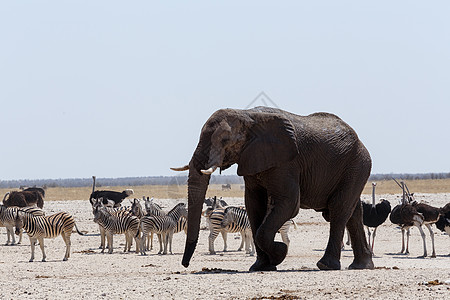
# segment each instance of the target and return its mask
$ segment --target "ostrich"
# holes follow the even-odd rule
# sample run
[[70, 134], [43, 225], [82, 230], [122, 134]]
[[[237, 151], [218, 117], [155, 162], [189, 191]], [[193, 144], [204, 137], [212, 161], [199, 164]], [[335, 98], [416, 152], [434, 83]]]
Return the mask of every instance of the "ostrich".
[[36, 186], [32, 187], [24, 188], [23, 191], [35, 191], [41, 193], [43, 199], [45, 196], [45, 187], [43, 188], [37, 187]]
[[432, 253], [431, 257], [434, 258], [436, 257], [434, 239], [434, 232], [433, 232], [431, 224], [433, 224], [437, 222], [439, 218], [440, 215], [439, 208], [434, 207], [426, 204], [424, 203], [419, 203], [415, 201], [414, 202], [410, 204], [416, 209], [418, 213], [422, 214], [422, 215], [424, 219], [423, 225], [425, 225], [429, 231], [432, 243]]
[[450, 237], [450, 203], [448, 203], [442, 208], [440, 208], [440, 216], [438, 220], [435, 224], [438, 229], [444, 232], [445, 231]]
[[43, 196], [40, 192], [36, 191], [12, 191], [7, 193], [6, 193], [3, 200], [3, 204], [7, 207], [15, 206], [20, 207], [24, 207], [36, 205], [38, 207], [42, 209], [44, 204]]
[[[423, 242], [424, 253], [422, 257], [426, 257], [427, 255], [426, 245], [425, 238], [425, 234], [421, 226], [424, 222], [424, 218], [422, 214], [418, 212], [416, 208], [408, 202], [413, 198], [413, 195], [408, 192], [407, 194], [405, 190], [405, 186], [404, 182], [399, 183], [394, 179], [395, 182], [401, 187], [403, 191], [401, 203], [393, 208], [390, 215], [390, 221], [394, 224], [401, 226], [402, 236], [402, 248], [400, 252], [401, 253], [409, 254], [409, 235], [410, 237], [409, 229], [414, 226], [415, 226], [419, 229]], [[406, 249], [404, 240], [405, 231], [407, 232], [407, 236]], [[408, 195], [408, 201], [405, 196]]]
[[372, 182], [373, 189], [372, 194], [372, 204], [367, 204], [369, 203], [362, 202], [363, 214], [363, 224], [367, 227], [369, 247], [370, 243], [371, 233], [370, 228], [374, 228], [371, 248], [373, 253], [374, 241], [375, 237], [378, 226], [379, 226], [385, 222], [391, 210], [390, 202], [382, 198], [380, 203], [376, 204], [375, 195], [376, 182]]
[[111, 191], [105, 190], [95, 191], [95, 183], [96, 177], [92, 175], [93, 181], [93, 185], [92, 192], [90, 196], [90, 201], [91, 205], [94, 205], [95, 200], [97, 200], [101, 198], [103, 199], [103, 205], [108, 206], [116, 207], [120, 207], [122, 201], [127, 197], [135, 193], [133, 191], [132, 189], [127, 189], [121, 192]]

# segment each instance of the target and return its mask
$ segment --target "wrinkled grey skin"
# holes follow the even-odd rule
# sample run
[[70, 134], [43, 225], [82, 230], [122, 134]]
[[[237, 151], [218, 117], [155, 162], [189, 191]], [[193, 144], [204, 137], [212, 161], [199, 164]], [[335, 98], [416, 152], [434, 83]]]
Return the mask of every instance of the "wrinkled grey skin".
[[284, 223], [298, 214], [299, 208], [312, 209], [322, 212], [325, 219], [330, 222], [330, 234], [328, 244], [324, 255], [317, 264], [320, 269], [327, 270], [340, 269], [341, 244], [345, 227], [349, 230], [355, 258], [349, 268], [356, 269], [373, 268], [372, 256], [364, 235], [361, 206], [359, 198], [371, 171], [371, 157], [353, 129], [335, 115], [324, 113], [318, 113], [307, 116], [300, 116], [277, 109], [258, 107], [248, 110], [223, 109], [216, 112], [210, 117], [201, 130], [200, 140], [189, 164], [188, 193], [188, 232], [182, 264], [187, 267], [197, 244], [202, 208], [210, 177], [200, 172], [214, 166], [219, 166], [222, 170], [238, 163], [238, 175], [243, 176], [245, 181], [245, 204], [250, 222], [257, 252], [257, 261], [251, 266], [250, 271], [276, 270], [276, 266], [283, 261], [287, 253], [286, 243], [274, 242], [275, 234]]

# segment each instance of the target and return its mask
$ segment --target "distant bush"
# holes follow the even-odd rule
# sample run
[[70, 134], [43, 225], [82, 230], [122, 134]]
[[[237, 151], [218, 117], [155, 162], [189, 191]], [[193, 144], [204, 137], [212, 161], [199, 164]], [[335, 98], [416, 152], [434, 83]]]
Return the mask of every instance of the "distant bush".
[[[150, 176], [148, 177], [107, 178], [97, 178], [96, 185], [97, 188], [103, 186], [132, 186], [155, 185], [186, 185], [188, 177], [186, 176]], [[92, 178], [73, 178], [71, 179], [50, 179], [28, 180], [4, 180], [0, 181], [0, 188], [8, 188], [13, 189], [18, 188], [21, 186], [26, 186], [30, 187], [34, 186], [61, 187], [83, 187], [92, 186]], [[372, 174], [368, 180], [371, 181], [392, 180], [392, 178], [404, 180], [440, 179], [445, 179], [450, 178], [450, 173], [426, 173], [420, 174], [392, 173], [390, 174]], [[212, 184], [244, 184], [243, 178], [236, 175], [212, 175], [210, 182]]]

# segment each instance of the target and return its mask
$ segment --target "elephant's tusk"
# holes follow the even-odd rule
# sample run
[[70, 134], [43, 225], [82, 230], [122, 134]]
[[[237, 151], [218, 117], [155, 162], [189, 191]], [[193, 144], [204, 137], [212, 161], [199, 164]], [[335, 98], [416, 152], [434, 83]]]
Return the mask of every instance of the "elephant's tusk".
[[171, 170], [176, 171], [184, 171], [189, 170], [189, 166], [188, 165], [184, 165], [186, 166], [180, 167], [170, 168]]
[[212, 166], [212, 167], [206, 170], [201, 170], [202, 173], [206, 175], [210, 175], [219, 167], [215, 166]]

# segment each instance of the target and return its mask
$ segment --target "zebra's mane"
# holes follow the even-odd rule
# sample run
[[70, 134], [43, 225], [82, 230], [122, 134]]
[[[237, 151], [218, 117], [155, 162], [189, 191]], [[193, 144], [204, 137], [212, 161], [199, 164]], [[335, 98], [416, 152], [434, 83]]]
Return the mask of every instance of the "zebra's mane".
[[185, 203], [179, 203], [173, 207], [173, 208], [166, 214], [169, 215], [179, 209], [180, 207], [185, 206]]
[[233, 212], [244, 211], [246, 211], [245, 207], [244, 207], [229, 206], [225, 208], [224, 213], [227, 213], [229, 210]]

